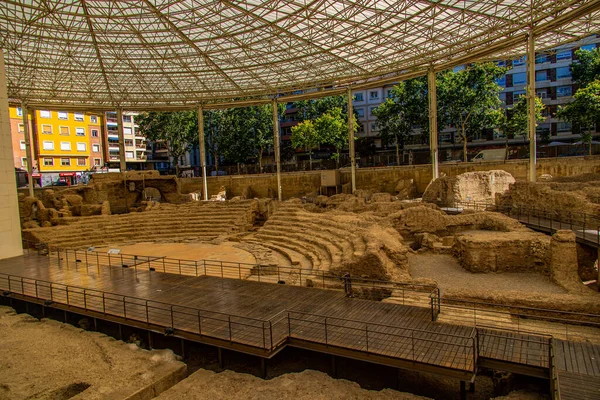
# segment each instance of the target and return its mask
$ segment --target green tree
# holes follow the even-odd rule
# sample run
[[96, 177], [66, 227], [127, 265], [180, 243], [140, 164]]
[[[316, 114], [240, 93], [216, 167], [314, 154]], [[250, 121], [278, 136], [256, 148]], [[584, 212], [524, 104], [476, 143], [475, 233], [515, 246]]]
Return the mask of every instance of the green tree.
[[174, 159], [176, 170], [176, 174], [179, 175], [179, 167], [182, 156], [191, 149], [194, 143], [198, 141], [198, 124], [197, 113], [193, 111], [181, 111], [177, 112], [155, 112], [143, 113], [136, 117], [136, 121], [139, 125], [140, 133], [149, 140], [155, 142], [161, 141], [166, 143], [169, 154]]
[[329, 112], [335, 108], [341, 108], [346, 114], [347, 104], [347, 97], [340, 95], [338, 96], [330, 96], [314, 99], [294, 102], [294, 107], [298, 108], [297, 117], [298, 121], [311, 120], [315, 120], [322, 115]]
[[214, 167], [217, 174], [218, 174], [218, 167], [221, 155], [222, 155], [222, 148], [226, 146], [225, 139], [224, 141], [225, 135], [222, 134], [224, 125], [222, 121], [224, 116], [223, 110], [206, 110], [204, 118], [205, 144], [208, 152], [212, 155], [214, 162]]
[[252, 112], [253, 118], [251, 122], [254, 135], [253, 136], [253, 147], [257, 156], [259, 165], [259, 173], [263, 172], [262, 160], [264, 151], [270, 146], [273, 145], [273, 128], [272, 105], [263, 105], [261, 106], [252, 107]]
[[[507, 108], [506, 113], [500, 109], [495, 111], [499, 114], [495, 119], [497, 121], [495, 125], [501, 130], [505, 138], [505, 143], [506, 153], [505, 158], [508, 158], [508, 141], [513, 138], [518, 134], [522, 134], [528, 132], [528, 110], [527, 97], [522, 94], [512, 108]], [[545, 106], [540, 98], [536, 96], [535, 99], [535, 115], [536, 123], [542, 123], [545, 119], [542, 113], [545, 108]], [[550, 137], [550, 132], [545, 132], [541, 135], [542, 143], [548, 144]]]
[[377, 125], [379, 129], [379, 136], [382, 140], [384, 146], [394, 143], [396, 150], [396, 160], [398, 165], [400, 165], [400, 150], [403, 150], [406, 141], [410, 136], [414, 130], [414, 126], [420, 126], [428, 132], [428, 98], [427, 77], [421, 77], [401, 82], [392, 88], [392, 96], [376, 108], [373, 113], [377, 118]]
[[220, 135], [219, 142], [222, 154], [228, 162], [237, 164], [238, 174], [240, 173], [240, 164], [246, 162], [248, 158], [254, 155], [254, 134], [253, 130], [254, 114], [253, 110], [249, 106], [244, 108], [233, 108], [224, 110], [219, 121], [220, 125], [219, 129]]
[[582, 142], [589, 144], [589, 154], [592, 155], [592, 135], [591, 131], [594, 129], [595, 125], [600, 124], [600, 78], [591, 82], [585, 87], [578, 90], [573, 97], [573, 101], [559, 109], [557, 114], [558, 118], [563, 119], [569, 122], [575, 127], [583, 127], [585, 128], [581, 135]]
[[309, 154], [309, 170], [312, 170], [312, 155], [313, 149], [321, 144], [324, 140], [324, 138], [320, 137], [316, 130], [312, 120], [305, 120], [297, 125], [296, 125], [291, 128], [292, 136], [291, 140], [293, 148], [298, 148], [302, 147], [307, 149]]
[[[339, 162], [342, 149], [348, 140], [348, 130], [347, 117], [339, 107], [334, 107], [315, 120], [314, 126], [318, 136], [324, 138], [324, 143], [329, 144], [334, 146], [336, 150], [332, 158], [336, 160], [336, 165], [339, 169]], [[356, 130], [356, 122], [354, 128]]]
[[490, 62], [473, 64], [462, 70], [456, 72], [450, 71], [440, 75], [437, 81], [437, 92], [440, 103], [439, 108], [443, 118], [455, 127], [463, 143], [463, 153], [464, 161], [467, 162], [467, 142], [475, 133], [480, 132], [486, 127], [493, 126], [497, 121], [497, 111], [501, 106], [499, 95], [502, 89], [497, 83], [497, 79], [501, 77], [506, 73], [507, 69]]
[[575, 53], [577, 57], [577, 60], [571, 64], [572, 75], [573, 81], [582, 87], [586, 87], [590, 83], [596, 80], [600, 79], [600, 48], [596, 48], [593, 50], [577, 50]]

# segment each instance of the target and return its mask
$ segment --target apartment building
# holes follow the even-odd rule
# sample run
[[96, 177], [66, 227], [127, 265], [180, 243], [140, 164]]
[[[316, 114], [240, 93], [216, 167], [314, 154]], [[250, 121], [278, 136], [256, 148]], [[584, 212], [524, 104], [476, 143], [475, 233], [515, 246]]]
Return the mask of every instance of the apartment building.
[[[139, 127], [134, 120], [139, 113], [133, 112], [123, 112], [123, 131], [124, 137], [126, 166], [128, 170], [141, 170], [146, 169], [147, 155], [146, 157], [147, 148], [146, 138], [139, 133]], [[106, 112], [106, 133], [104, 141], [105, 153], [104, 155], [110, 171], [119, 171], [120, 156], [118, 132], [117, 112]]]
[[[92, 113], [44, 110], [32, 110], [29, 117], [34, 159], [33, 166], [34, 170], [33, 177], [38, 185], [44, 186], [52, 184], [59, 180], [72, 184], [78, 183], [84, 172], [103, 165], [103, 159], [100, 138], [101, 115]], [[26, 156], [24, 130], [21, 108], [10, 108], [11, 132], [13, 140], [13, 152], [16, 168], [26, 168]]]
[[[555, 117], [559, 107], [571, 101], [573, 95], [577, 89], [577, 85], [573, 83], [570, 66], [576, 57], [575, 53], [577, 49], [591, 50], [600, 46], [600, 35], [595, 35], [570, 44], [561, 46], [550, 52], [536, 54], [536, 92], [546, 106], [544, 113], [546, 120], [537, 126], [538, 136], [545, 132], [549, 132], [552, 141], [574, 142], [579, 139], [579, 135], [573, 132], [570, 124]], [[353, 106], [357, 110], [359, 118], [358, 137], [373, 137], [376, 146], [381, 148], [381, 142], [376, 138], [378, 134], [377, 120], [372, 111], [387, 98], [391, 96], [393, 84], [354, 92]], [[507, 108], [511, 107], [525, 91], [527, 75], [526, 56], [515, 60], [500, 60], [497, 64], [511, 68], [505, 76], [497, 82], [504, 88], [500, 96]], [[447, 128], [439, 132], [440, 149], [449, 149], [441, 156], [449, 158], [456, 158], [451, 149], [455, 146], [460, 152], [459, 140], [453, 128]], [[490, 130], [475, 136], [469, 146], [491, 145], [503, 143], [504, 139], [501, 139]], [[429, 148], [426, 142], [420, 135], [420, 129], [416, 128], [406, 147], [413, 150]], [[523, 142], [522, 135], [512, 141]], [[464, 67], [458, 67], [454, 70], [458, 70]]]

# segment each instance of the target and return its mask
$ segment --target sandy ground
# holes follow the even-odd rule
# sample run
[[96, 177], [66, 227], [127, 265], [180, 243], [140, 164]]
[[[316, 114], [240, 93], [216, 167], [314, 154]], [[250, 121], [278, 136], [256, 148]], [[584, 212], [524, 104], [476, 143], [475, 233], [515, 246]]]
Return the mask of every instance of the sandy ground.
[[449, 289], [466, 290], [475, 288], [479, 291], [491, 290], [498, 291], [521, 291], [527, 293], [538, 292], [546, 294], [558, 293], [567, 293], [564, 289], [551, 282], [548, 277], [535, 273], [472, 273], [462, 268], [458, 262], [451, 255], [435, 254], [408, 254], [410, 273], [413, 278], [428, 278], [436, 280], [442, 292]]
[[59, 400], [66, 399], [121, 399], [151, 384], [164, 375], [185, 367], [183, 363], [176, 361], [174, 354], [170, 350], [152, 351], [141, 350], [135, 344], [128, 344], [99, 333], [85, 331], [70, 325], [47, 319], [39, 320], [25, 314], [16, 314], [12, 308], [0, 306], [0, 400], [37, 399]]
[[[200, 259], [248, 263], [255, 264], [257, 259], [249, 252], [233, 246], [238, 243], [230, 242], [223, 242], [219, 244], [203, 243], [167, 243], [139, 242], [139, 243], [128, 245], [114, 245], [109, 248], [119, 248], [123, 254], [161, 257], [165, 257], [186, 260], [202, 260]], [[109, 247], [96, 247], [95, 250], [101, 252], [107, 251]]]
[[382, 399], [414, 400], [427, 398], [388, 389], [380, 391], [371, 391], [363, 389], [356, 383], [345, 380], [336, 380], [321, 372], [309, 370], [298, 373], [285, 374], [270, 380], [263, 380], [248, 374], [244, 374], [227, 371], [217, 373], [201, 369], [157, 397], [160, 400], [171, 400], [188, 399], [193, 400], [212, 399], [281, 400], [321, 400]]

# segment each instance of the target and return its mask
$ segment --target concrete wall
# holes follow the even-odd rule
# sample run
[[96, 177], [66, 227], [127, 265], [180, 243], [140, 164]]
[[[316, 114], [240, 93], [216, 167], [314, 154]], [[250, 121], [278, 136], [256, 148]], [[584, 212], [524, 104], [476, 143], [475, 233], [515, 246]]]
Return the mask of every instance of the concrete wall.
[[22, 250], [20, 226], [15, 174], [14, 169], [8, 102], [5, 70], [3, 53], [0, 49], [0, 259], [8, 258], [22, 255]]
[[[356, 181], [358, 189], [365, 189], [377, 192], [384, 192], [395, 193], [396, 184], [402, 180], [413, 179], [420, 194], [424, 192], [432, 177], [430, 165], [419, 165], [382, 168], [367, 168], [357, 169]], [[229, 189], [229, 196], [240, 196], [244, 187], [250, 186], [255, 197], [276, 197], [276, 174], [263, 174], [261, 175], [238, 175], [214, 177], [208, 177], [208, 186], [209, 196], [217, 193], [222, 185]], [[537, 166], [537, 176], [548, 174], [554, 176], [568, 176], [586, 173], [600, 173], [600, 156], [592, 157], [576, 157], [545, 159], [539, 160]], [[440, 172], [449, 176], [455, 176], [470, 171], [504, 170], [513, 175], [517, 181], [527, 181], [528, 160], [510, 160], [505, 162], [489, 162], [446, 164], [440, 164]], [[318, 191], [320, 184], [320, 171], [306, 172], [282, 173], [283, 198], [300, 197]], [[188, 193], [202, 189], [202, 178], [182, 178], [180, 182], [181, 193]], [[350, 169], [344, 169], [341, 173], [342, 184], [350, 183]]]

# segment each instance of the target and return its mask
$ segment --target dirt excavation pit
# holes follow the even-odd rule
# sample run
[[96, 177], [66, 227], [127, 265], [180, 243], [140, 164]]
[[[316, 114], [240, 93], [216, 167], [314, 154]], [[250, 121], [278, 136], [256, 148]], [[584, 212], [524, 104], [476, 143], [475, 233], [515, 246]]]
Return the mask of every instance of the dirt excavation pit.
[[0, 381], [0, 399], [45, 399], [49, 400], [78, 399], [124, 399], [136, 393], [148, 391], [151, 393], [161, 386], [160, 380], [166, 385], [163, 390], [185, 377], [187, 367], [169, 350], [144, 351], [133, 344], [128, 344], [99, 333], [85, 331], [70, 325], [47, 319], [39, 320], [26, 314], [16, 314], [12, 308], [0, 306]]
[[453, 256], [445, 254], [411, 254], [408, 256], [410, 273], [413, 278], [428, 278], [436, 281], [443, 295], [447, 294], [452, 291], [470, 291], [475, 288], [479, 291], [488, 292], [510, 292], [539, 293], [543, 295], [554, 294], [563, 294], [567, 291], [551, 281], [549, 277], [535, 272], [474, 273], [464, 269]]
[[164, 257], [175, 259], [190, 260], [206, 260], [225, 261], [239, 263], [256, 264], [256, 259], [250, 252], [237, 247], [238, 244], [233, 242], [224, 242], [216, 244], [208, 243], [167, 243], [139, 242], [139, 243], [123, 245], [113, 245], [105, 247], [97, 247], [93, 250], [100, 252], [105, 252], [112, 248], [120, 250], [122, 254], [143, 256]]

